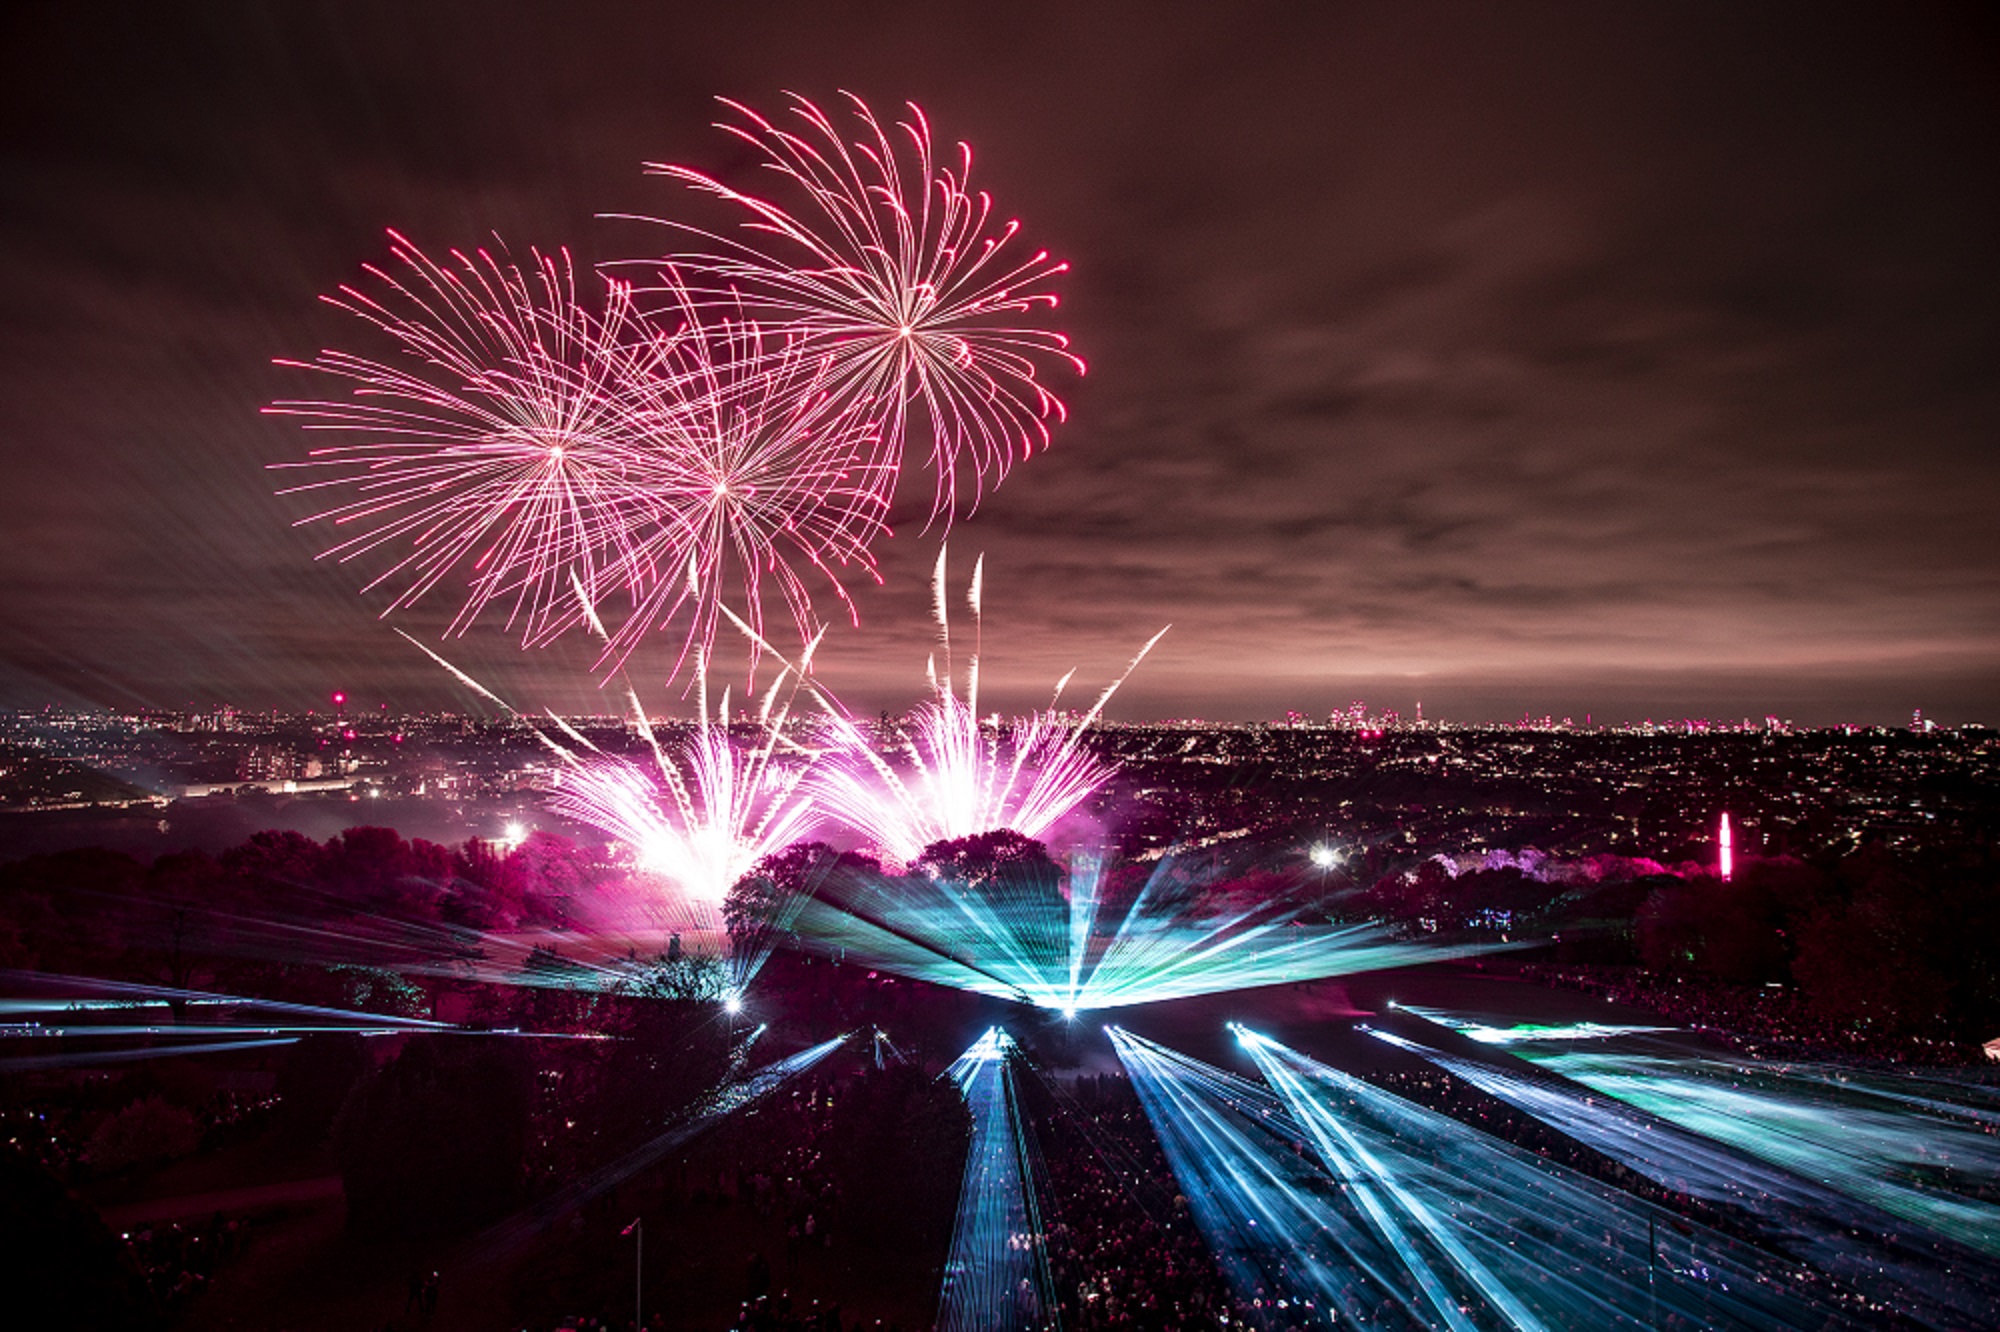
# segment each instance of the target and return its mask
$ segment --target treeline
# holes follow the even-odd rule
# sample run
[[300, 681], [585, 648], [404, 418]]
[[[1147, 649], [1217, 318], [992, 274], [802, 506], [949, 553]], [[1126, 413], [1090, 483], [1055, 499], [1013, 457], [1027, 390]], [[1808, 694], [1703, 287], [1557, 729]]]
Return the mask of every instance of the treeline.
[[505, 853], [480, 840], [449, 847], [374, 827], [356, 827], [322, 843], [293, 832], [262, 832], [215, 857], [196, 850], [166, 854], [147, 864], [117, 852], [85, 848], [0, 864], [0, 967], [190, 989], [215, 989], [298, 1002], [337, 1003], [378, 1011], [405, 1012], [420, 996], [389, 973], [398, 965], [451, 958], [481, 931], [560, 926], [570, 921], [576, 902], [611, 873], [573, 843], [539, 831]]
[[2000, 1034], [2000, 858], [1983, 842], [1895, 852], [1877, 842], [1838, 856], [1748, 858], [1728, 880], [1692, 867], [1649, 873], [1596, 872], [1540, 877], [1513, 866], [1460, 872], [1435, 860], [1410, 873], [1386, 876], [1358, 895], [1362, 908], [1430, 932], [1470, 931], [1559, 940], [1568, 961], [1641, 965], [1658, 976], [1745, 986], [1794, 986], [1820, 1020], [1894, 1034], [1977, 1045]]

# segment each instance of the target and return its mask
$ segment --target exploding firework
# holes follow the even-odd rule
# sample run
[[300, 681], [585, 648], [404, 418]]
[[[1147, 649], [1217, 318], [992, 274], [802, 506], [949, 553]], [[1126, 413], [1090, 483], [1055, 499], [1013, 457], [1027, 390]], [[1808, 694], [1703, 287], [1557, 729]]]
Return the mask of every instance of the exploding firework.
[[761, 629], [765, 589], [775, 587], [805, 641], [818, 626], [808, 578], [821, 577], [854, 618], [840, 570], [856, 567], [876, 578], [870, 544], [884, 532], [887, 484], [871, 469], [880, 427], [861, 400], [833, 392], [825, 366], [735, 312], [697, 303], [671, 273], [661, 275], [675, 318], [648, 319], [634, 310], [626, 285], [610, 282], [601, 315], [583, 309], [567, 256], [536, 255], [527, 270], [484, 251], [441, 265], [396, 236], [393, 252], [408, 274], [369, 270], [388, 290], [380, 299], [347, 287], [331, 302], [386, 331], [407, 355], [395, 364], [328, 350], [303, 367], [351, 381], [350, 399], [277, 402], [269, 412], [301, 418], [308, 429], [363, 436], [278, 466], [317, 474], [281, 493], [342, 492], [342, 500], [305, 518], [360, 530], [325, 553], [344, 561], [392, 551], [391, 563], [366, 586], [398, 585], [387, 611], [406, 608], [458, 571], [470, 587], [451, 629], [460, 633], [490, 606], [501, 607], [526, 646], [543, 644], [580, 625], [601, 630], [594, 607], [625, 601], [631, 609], [607, 639], [601, 665], [615, 669], [653, 632], [678, 624], [682, 632], [671, 675], [712, 647], [724, 597], [739, 587], [745, 616]]
[[[1103, 786], [1116, 769], [1083, 745], [1083, 737], [1116, 691], [1167, 630], [1155, 634], [1080, 720], [1068, 720], [1056, 709], [1071, 676], [1062, 677], [1048, 708], [1002, 726], [982, 723], [978, 713], [979, 657], [972, 654], [962, 695], [952, 680], [945, 552], [941, 549], [933, 580], [935, 615], [948, 656], [941, 674], [934, 656], [928, 669], [933, 695], [914, 711], [899, 765], [882, 756], [849, 715], [834, 706], [827, 709], [830, 747], [846, 761], [822, 765], [813, 781], [815, 795], [829, 814], [869, 839], [883, 853], [907, 865], [932, 843], [1005, 829], [1037, 840]], [[981, 610], [983, 559], [976, 566], [968, 595], [976, 633]]]
[[[796, 680], [789, 666], [766, 691], [751, 728], [754, 744], [734, 732], [727, 690], [712, 714], [704, 687], [699, 698], [700, 721], [663, 744], [634, 691], [627, 687], [635, 728], [650, 748], [650, 767], [609, 754], [550, 713], [552, 734], [425, 645], [403, 636], [459, 681], [520, 719], [558, 759], [560, 772], [549, 800], [550, 810], [602, 831], [630, 852], [635, 867], [667, 886], [657, 903], [674, 922], [715, 936], [722, 925], [721, 907], [730, 887], [757, 863], [811, 832], [818, 816], [801, 780], [808, 769], [779, 756]], [[732, 995], [740, 995], [769, 949], [732, 960]], [[802, 660], [808, 668], [814, 641]]]
[[951, 157], [934, 152], [929, 122], [913, 103], [908, 118], [885, 127], [861, 99], [846, 95], [856, 126], [851, 140], [819, 106], [794, 95], [792, 129], [725, 99], [742, 122], [717, 125], [747, 144], [780, 179], [789, 204], [746, 194], [691, 166], [649, 164], [649, 169], [742, 207], [745, 239], [651, 218], [694, 238], [699, 250], [666, 256], [703, 300], [745, 305], [752, 316], [822, 360], [841, 400], [866, 405], [883, 419], [871, 474], [893, 488], [913, 412], [928, 424], [936, 484], [933, 516], [949, 516], [961, 494], [974, 503], [987, 483], [1049, 441], [1049, 422], [1064, 417], [1064, 406], [1039, 378], [1048, 365], [1085, 368], [1062, 334], [1033, 322], [1058, 304], [1050, 283], [1068, 267], [1018, 243], [1019, 222], [997, 220], [990, 196], [970, 189], [971, 149], [962, 142]]
[[[607, 638], [603, 664], [622, 665], [650, 633], [683, 622], [677, 670], [693, 653], [706, 657], [713, 645], [726, 592], [739, 585], [744, 618], [761, 634], [766, 585], [774, 585], [804, 644], [819, 626], [806, 576], [817, 575], [857, 620], [840, 571], [852, 567], [879, 581], [870, 547], [887, 530], [885, 488], [867, 462], [880, 428], [859, 404], [831, 393], [823, 366], [740, 316], [698, 307], [686, 290], [674, 284], [678, 327], [626, 352], [612, 381], [632, 411], [634, 480], [672, 519], [635, 538], [623, 586], [632, 610]], [[605, 589], [589, 590], [600, 606]]]
[[365, 587], [396, 589], [387, 611], [408, 607], [457, 572], [470, 584], [451, 629], [460, 633], [491, 606], [529, 643], [547, 634], [568, 606], [573, 583], [597, 588], [615, 571], [628, 569], [647, 536], [671, 520], [654, 495], [638, 482], [629, 404], [611, 382], [636, 320], [626, 287], [610, 282], [601, 314], [583, 307], [569, 254], [533, 251], [526, 267], [484, 249], [439, 263], [392, 231], [390, 251], [400, 268], [367, 267], [381, 294], [347, 286], [325, 300], [385, 332], [404, 355], [392, 362], [325, 349], [311, 362], [279, 361], [350, 382], [351, 397], [326, 401], [280, 400], [265, 411], [302, 420], [306, 429], [359, 438], [314, 448], [305, 460], [274, 465], [314, 474], [281, 494], [339, 492], [342, 498], [304, 519], [354, 532], [322, 554], [342, 562], [380, 555], [390, 561]]
[[703, 927], [714, 929], [727, 890], [760, 860], [791, 845], [815, 826], [814, 809], [798, 788], [798, 771], [773, 761], [775, 729], [752, 744], [742, 743], [719, 717], [702, 723], [672, 745], [656, 747], [652, 768], [604, 755], [581, 756], [548, 800], [551, 810], [598, 829], [631, 849], [637, 867], [668, 880], [681, 893]]

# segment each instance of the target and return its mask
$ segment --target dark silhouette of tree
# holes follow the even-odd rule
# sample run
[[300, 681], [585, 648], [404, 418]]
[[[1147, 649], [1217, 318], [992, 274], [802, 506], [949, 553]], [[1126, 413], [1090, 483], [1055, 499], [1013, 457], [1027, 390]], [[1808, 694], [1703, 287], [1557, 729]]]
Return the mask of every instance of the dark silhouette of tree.
[[856, 853], [836, 851], [823, 842], [799, 843], [763, 858], [727, 892], [722, 913], [733, 950], [739, 957], [756, 953], [768, 946], [783, 946], [791, 914], [800, 900], [824, 893], [839, 901], [842, 882], [854, 875], [880, 875], [880, 862]]
[[70, 1191], [47, 1169], [12, 1144], [0, 1144], [0, 1291], [4, 1291], [5, 1319], [9, 1326], [50, 1330], [149, 1329], [164, 1322], [135, 1260], [91, 1207]]

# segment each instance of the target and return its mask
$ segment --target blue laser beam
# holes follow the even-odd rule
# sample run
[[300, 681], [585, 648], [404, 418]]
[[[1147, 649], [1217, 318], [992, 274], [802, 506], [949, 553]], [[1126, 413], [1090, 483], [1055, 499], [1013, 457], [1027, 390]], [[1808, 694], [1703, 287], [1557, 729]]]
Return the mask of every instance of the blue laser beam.
[[1372, 1028], [1368, 1034], [1419, 1056], [1470, 1085], [1522, 1111], [1657, 1184], [1733, 1211], [1755, 1226], [1767, 1244], [1825, 1272], [1876, 1305], [1933, 1328], [1956, 1328], [1991, 1323], [2000, 1311], [2000, 1276], [1977, 1252], [1900, 1219], [1833, 1188], [1504, 1054], [1476, 1059], [1453, 1054], [1391, 1032]]
[[1058, 1326], [1058, 1315], [1036, 1196], [1033, 1149], [1019, 1103], [1013, 1067], [1014, 1044], [1004, 1032], [990, 1028], [946, 1070], [964, 1096], [973, 1119], [972, 1131], [937, 1322], [943, 1332], [1018, 1332]]
[[1236, 1028], [1239, 1039], [1310, 1138], [1321, 1159], [1403, 1263], [1442, 1326], [1522, 1329], [1652, 1327], [1664, 1316], [1676, 1325], [1762, 1329], [1861, 1327], [1869, 1312], [1858, 1299], [1802, 1268], [1536, 1156], [1301, 1054], [1251, 1030]]

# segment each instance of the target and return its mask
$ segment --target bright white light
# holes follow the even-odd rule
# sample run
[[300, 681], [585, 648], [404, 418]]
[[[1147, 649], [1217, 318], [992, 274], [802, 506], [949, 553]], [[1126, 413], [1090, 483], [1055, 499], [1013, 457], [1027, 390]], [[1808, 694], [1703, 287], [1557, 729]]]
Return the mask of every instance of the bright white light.
[[730, 995], [725, 1000], [723, 1006], [726, 1012], [732, 1015], [741, 1013], [743, 1006], [741, 998], [735, 995]]
[[1323, 869], [1331, 868], [1340, 862], [1340, 852], [1324, 844], [1316, 844], [1309, 850], [1309, 858], [1314, 865]]
[[525, 828], [521, 823], [515, 822], [507, 825], [505, 831], [505, 840], [510, 844], [517, 845], [525, 840], [527, 833]]
[[1067, 1021], [1074, 1021], [1078, 1015], [1078, 1009], [1073, 1006], [1064, 1006], [1061, 1010], [1062, 1017]]

